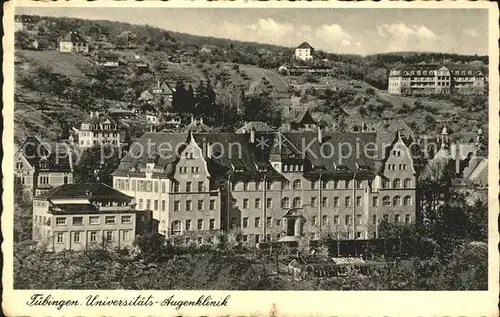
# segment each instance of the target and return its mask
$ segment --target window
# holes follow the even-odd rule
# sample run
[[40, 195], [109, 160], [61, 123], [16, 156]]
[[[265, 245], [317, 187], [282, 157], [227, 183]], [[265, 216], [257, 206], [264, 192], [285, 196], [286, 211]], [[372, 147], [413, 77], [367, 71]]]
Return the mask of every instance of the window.
[[192, 182], [186, 182], [186, 192], [188, 192], [188, 193], [192, 191]]
[[396, 214], [395, 216], [394, 214], [394, 221], [395, 223], [399, 223], [400, 219], [400, 216]]
[[260, 227], [260, 217], [256, 217], [255, 219], [255, 223], [254, 224], [256, 228], [259, 227]]
[[290, 182], [288, 180], [284, 180], [283, 182], [282, 180], [281, 186], [282, 190], [289, 190], [290, 188]]
[[210, 204], [209, 206], [210, 210], [215, 210], [216, 208], [216, 201], [213, 199], [210, 200]]
[[93, 231], [91, 232], [90, 233], [90, 242], [96, 242], [97, 240], [97, 232]]
[[198, 192], [204, 192], [204, 183], [203, 181], [199, 181], [198, 184]]
[[391, 206], [391, 200], [389, 196], [384, 196], [383, 199], [383, 206]]
[[[164, 182], [163, 181], [161, 187], [162, 193], [166, 193], [166, 183]], [[128, 185], [127, 188], [128, 190]]]
[[105, 224], [115, 224], [116, 221], [115, 216], [106, 216], [105, 219]]
[[356, 223], [360, 225], [362, 224], [362, 216], [361, 214], [357, 214], [356, 217]]
[[180, 235], [182, 231], [181, 224], [182, 223], [178, 220], [174, 221], [173, 220], [171, 227], [172, 235]]
[[352, 188], [352, 180], [347, 180], [346, 183], [346, 188]]
[[130, 231], [126, 230], [128, 231], [123, 231], [123, 241], [129, 241], [130, 239]]
[[243, 228], [247, 228], [248, 226], [248, 217], [244, 217], [243, 220]]
[[351, 197], [345, 197], [345, 207], [350, 207], [351, 205]]
[[393, 206], [400, 206], [401, 204], [401, 198], [400, 196], [396, 196], [394, 197], [393, 198]]
[[360, 207], [361, 205], [362, 207], [362, 198], [361, 196], [357, 196], [356, 199], [356, 206]]
[[210, 230], [216, 229], [215, 228], [215, 219], [210, 219], [209, 222], [209, 226]]
[[146, 201], [146, 208], [147, 210], [151, 210], [151, 201], [152, 200], [148, 199]]
[[390, 188], [390, 181], [387, 179], [383, 179], [382, 182], [382, 187], [383, 189], [387, 189]]
[[267, 217], [266, 222], [266, 226], [268, 227], [272, 227], [272, 217]]
[[347, 215], [345, 217], [345, 225], [350, 225], [350, 217], [351, 216]]
[[163, 200], [161, 202], [161, 211], [164, 211], [162, 212], [166, 211], [166, 202], [167, 201]]
[[316, 207], [317, 205], [317, 197], [311, 197], [311, 202], [310, 200], [311, 207]]
[[121, 222], [125, 224], [129, 224], [132, 223], [132, 216], [128, 216], [130, 215], [126, 216], [122, 216], [121, 218]]
[[373, 206], [376, 207], [378, 206], [378, 197], [374, 197], [372, 198], [373, 202]]
[[56, 225], [66, 225], [66, 218], [64, 217], [56, 217]]
[[249, 205], [249, 200], [248, 198], [244, 198], [243, 201], [243, 203], [242, 208], [244, 209], [248, 209]]
[[404, 188], [411, 188], [412, 184], [411, 186], [411, 179], [408, 178], [404, 180]]
[[254, 202], [254, 207], [257, 208], [261, 208], [261, 200], [260, 198], [256, 198]]
[[338, 225], [339, 223], [339, 215], [334, 215], [334, 225]]
[[362, 236], [362, 232], [356, 232], [356, 238], [361, 238]]
[[372, 223], [374, 226], [377, 222], [377, 217], [378, 216], [374, 215], [372, 217]]
[[187, 211], [191, 211], [192, 209], [192, 201], [190, 200], [186, 200], [186, 209]]
[[311, 180], [311, 188], [312, 190], [316, 190], [317, 188], [317, 181], [313, 180], [312, 182]]
[[203, 244], [203, 237], [198, 237], [197, 239], [197, 243], [200, 245]]
[[198, 230], [202, 230], [203, 228], [203, 219], [198, 219], [197, 222], [197, 228]]
[[301, 198], [299, 197], [295, 197], [293, 200], [293, 206], [294, 208], [298, 208], [302, 206]]
[[[328, 181], [322, 181], [322, 189], [328, 189]], [[335, 181], [334, 182], [335, 184]]]
[[57, 243], [64, 243], [64, 233], [57, 233]]
[[405, 196], [403, 200], [404, 204], [404, 206], [412, 206], [412, 197], [410, 196]]
[[361, 189], [363, 184], [363, 181], [361, 180], [356, 180], [356, 188]]
[[266, 188], [267, 190], [271, 190], [272, 188], [272, 181], [267, 181], [266, 184]]
[[326, 197], [322, 197], [322, 203], [321, 201], [322, 207], [328, 207], [328, 198]]
[[248, 190], [248, 182], [243, 182], [243, 190], [246, 191]]
[[186, 219], [185, 224], [186, 231], [187, 230], [192, 230], [191, 223], [192, 225], [191, 219]]
[[76, 243], [80, 243], [81, 239], [80, 241], [80, 234], [82, 233], [78, 232], [74, 232], [73, 237], [73, 242]]
[[411, 222], [411, 216], [410, 214], [406, 214], [405, 217], [405, 224], [410, 224]]
[[266, 203], [266, 208], [272, 208], [273, 204], [272, 203], [272, 198], [267, 198]]
[[385, 214], [383, 216], [383, 220], [384, 222], [388, 222], [389, 218], [389, 215]]
[[180, 209], [180, 201], [176, 200], [175, 202], [174, 200], [174, 211], [179, 211]]
[[276, 221], [276, 225], [277, 227], [281, 227], [282, 225], [281, 219], [277, 219]]
[[257, 190], [262, 190], [262, 183], [259, 181], [258, 180], [255, 184], [256, 191]]
[[180, 189], [179, 186], [179, 182], [175, 181], [173, 183], [173, 191], [174, 193], [178, 193]]
[[100, 223], [99, 218], [99, 216], [90, 216], [89, 218], [89, 222], [91, 225], [95, 225]]
[[158, 210], [158, 200], [154, 200], [154, 210]]
[[198, 200], [198, 210], [204, 210], [204, 200]]
[[311, 221], [313, 225], [317, 225], [317, 217], [316, 216], [312, 216], [311, 219]]
[[106, 231], [105, 233], [105, 237], [106, 241], [113, 241], [114, 237], [113, 232], [111, 231]]
[[396, 189], [400, 188], [401, 187], [401, 183], [400, 179], [397, 178], [393, 180], [393, 188]]
[[333, 187], [334, 189], [338, 189], [339, 187], [339, 181], [338, 180], [334, 180], [333, 183]]
[[299, 180], [295, 180], [293, 183], [293, 188], [294, 190], [301, 189], [302, 187], [301, 181]]
[[290, 206], [290, 202], [288, 197], [285, 197], [281, 199], [281, 207], [284, 208], [289, 208]]
[[73, 225], [83, 225], [83, 217], [73, 217]]

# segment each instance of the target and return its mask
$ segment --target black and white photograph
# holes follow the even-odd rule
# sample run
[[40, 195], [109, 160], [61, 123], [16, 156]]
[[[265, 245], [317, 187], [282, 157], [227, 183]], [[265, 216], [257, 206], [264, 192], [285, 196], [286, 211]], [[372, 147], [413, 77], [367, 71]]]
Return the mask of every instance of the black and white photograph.
[[[264, 295], [270, 298], [281, 291], [316, 291], [320, 294], [360, 291], [480, 291], [491, 298], [491, 273], [498, 277], [498, 258], [491, 258], [491, 241], [497, 241], [498, 187], [498, 119], [490, 113], [498, 113], [498, 50], [491, 18], [496, 6], [442, 8], [408, 7], [355, 8], [327, 7], [121, 7], [73, 6], [16, 6], [11, 25], [13, 47], [10, 114], [3, 122], [11, 125], [11, 135], [4, 131], [4, 142], [11, 142], [12, 149], [4, 152], [4, 197], [13, 201], [2, 213], [5, 244], [12, 246], [10, 292], [25, 291], [24, 309], [50, 308], [58, 315], [80, 307], [160, 305], [174, 315], [189, 306], [231, 307], [231, 291], [277, 291]], [[225, 291], [181, 301], [181, 295], [151, 296], [143, 291]], [[294, 316], [278, 312], [280, 307], [263, 304], [264, 316]], [[63, 302], [65, 291], [85, 291], [86, 296]], [[112, 290], [137, 291], [134, 296], [111, 298]]]

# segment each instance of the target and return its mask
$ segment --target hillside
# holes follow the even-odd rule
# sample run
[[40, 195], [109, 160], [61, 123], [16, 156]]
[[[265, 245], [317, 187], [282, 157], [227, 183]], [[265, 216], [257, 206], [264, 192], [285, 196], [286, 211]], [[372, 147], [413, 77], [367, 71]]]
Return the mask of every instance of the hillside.
[[[214, 91], [216, 101], [222, 109], [211, 113], [226, 112], [223, 116], [232, 118], [230, 126], [235, 127], [242, 121], [269, 118], [267, 110], [248, 110], [247, 114], [237, 115], [232, 112], [243, 104], [253, 107], [255, 100], [284, 111], [297, 104], [313, 110], [315, 116], [333, 124], [341, 119], [350, 124], [392, 118], [402, 118], [417, 132], [434, 135], [444, 123], [452, 125], [451, 132], [461, 137], [480, 126], [487, 130], [487, 97], [477, 96], [412, 98], [389, 95], [386, 91], [388, 69], [401, 63], [437, 61], [487, 63], [487, 57], [437, 53], [400, 52], [365, 56], [337, 54], [316, 51], [317, 62], [328, 58], [328, 64], [338, 70], [339, 76], [327, 78], [285, 77], [276, 72], [279, 65], [293, 63], [291, 48], [255, 43], [248, 43], [210, 37], [203, 37], [167, 31], [145, 25], [134, 25], [118, 22], [32, 16], [20, 16], [26, 21], [26, 32], [33, 38], [54, 47], [56, 39], [67, 32], [76, 30], [90, 39], [102, 38], [116, 46], [116, 50], [125, 60], [139, 54], [150, 66], [149, 72], [139, 74], [127, 65], [113, 71], [100, 69], [93, 64], [92, 57], [63, 53], [52, 50], [16, 50], [16, 98], [16, 110], [19, 115], [16, 119], [16, 136], [20, 138], [29, 133], [41, 133], [52, 139], [57, 139], [67, 129], [81, 120], [89, 110], [127, 105], [139, 105], [138, 96], [161, 79], [173, 86], [182, 85], [197, 94], [203, 85]], [[337, 117], [340, 112], [346, 115], [342, 118]], [[291, 117], [285, 112], [285, 119]]]

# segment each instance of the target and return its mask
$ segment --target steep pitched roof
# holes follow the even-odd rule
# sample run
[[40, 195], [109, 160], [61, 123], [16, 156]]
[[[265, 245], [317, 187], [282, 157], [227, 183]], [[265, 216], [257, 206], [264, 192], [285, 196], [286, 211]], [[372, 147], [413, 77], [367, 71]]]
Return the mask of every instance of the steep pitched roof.
[[310, 44], [306, 42], [303, 42], [296, 48], [301, 49], [314, 49]]
[[317, 124], [317, 123], [312, 117], [311, 113], [307, 110], [302, 110], [297, 113], [295, 117], [292, 121], [293, 122], [297, 124]]
[[63, 172], [69, 172], [72, 170], [71, 155], [70, 149], [63, 143], [56, 143], [42, 142], [35, 136], [29, 136], [24, 141], [19, 148], [17, 153], [21, 154], [28, 162], [33, 167], [39, 169], [41, 161], [45, 162], [43, 169], [50, 172], [60, 171]]
[[83, 37], [76, 32], [71, 31], [59, 40], [61, 41], [59, 42], [69, 42], [76, 43], [74, 42], [83, 43], [88, 43]]
[[243, 126], [236, 131], [236, 133], [249, 133], [251, 129], [255, 129], [256, 132], [275, 132], [276, 130], [267, 125], [265, 122], [259, 121], [249, 121], [251, 122], [246, 122]]

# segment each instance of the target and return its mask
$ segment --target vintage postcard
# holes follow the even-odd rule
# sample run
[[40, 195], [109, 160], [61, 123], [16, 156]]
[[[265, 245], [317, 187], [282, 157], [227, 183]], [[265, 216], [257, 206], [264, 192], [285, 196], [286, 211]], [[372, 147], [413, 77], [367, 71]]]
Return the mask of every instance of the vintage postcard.
[[55, 2], [12, 1], [4, 5], [3, 177], [2, 251], [4, 256], [2, 309], [9, 316], [497, 316], [499, 284], [498, 247], [499, 142], [498, 9], [494, 2], [269, 2], [247, 1], [215, 2], [184, 1], [158, 2], [75, 1]]

